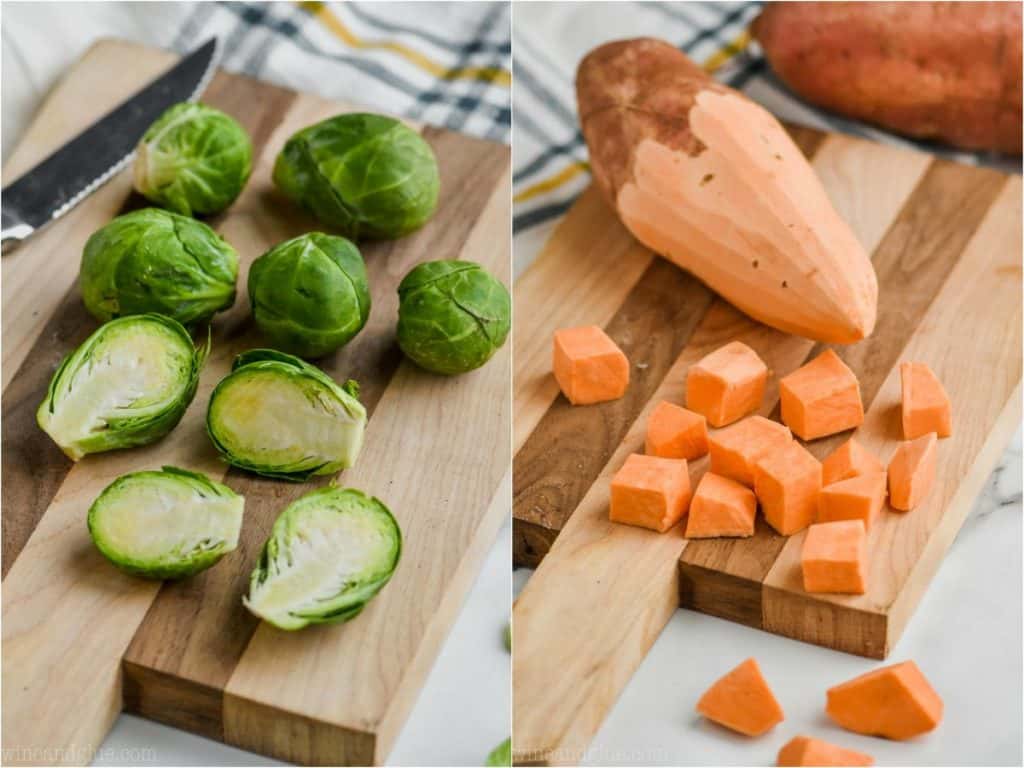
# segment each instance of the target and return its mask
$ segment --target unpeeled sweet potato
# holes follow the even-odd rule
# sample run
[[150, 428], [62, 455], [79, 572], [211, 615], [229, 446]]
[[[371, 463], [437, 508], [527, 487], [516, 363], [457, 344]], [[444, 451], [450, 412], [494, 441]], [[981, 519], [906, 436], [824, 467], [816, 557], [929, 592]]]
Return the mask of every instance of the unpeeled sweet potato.
[[768, 2], [752, 29], [772, 67], [784, 83], [804, 100], [831, 111], [917, 138], [938, 140], [960, 148], [998, 151], [1019, 156], [1022, 143], [1022, 19], [1020, 2]]
[[822, 341], [851, 344], [871, 333], [876, 318], [877, 284], [871, 261], [847, 225], [834, 210], [817, 176], [784, 129], [767, 111], [737, 92], [716, 83], [680, 51], [661, 40], [642, 38], [608, 43], [589, 53], [579, 65], [576, 82], [579, 114], [595, 180], [627, 228], [643, 244], [691, 272], [747, 314], [773, 327]]

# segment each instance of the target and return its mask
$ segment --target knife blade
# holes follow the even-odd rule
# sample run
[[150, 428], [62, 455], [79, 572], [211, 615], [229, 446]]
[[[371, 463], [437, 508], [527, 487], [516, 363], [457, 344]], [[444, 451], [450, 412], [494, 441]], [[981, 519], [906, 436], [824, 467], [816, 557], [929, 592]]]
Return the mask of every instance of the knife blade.
[[5, 243], [24, 239], [46, 224], [63, 215], [128, 164], [134, 156], [137, 144], [148, 128], [168, 107], [183, 101], [194, 101], [205, 89], [215, 69], [219, 39], [213, 37], [53, 153], [19, 178], [0, 191], [0, 239]]

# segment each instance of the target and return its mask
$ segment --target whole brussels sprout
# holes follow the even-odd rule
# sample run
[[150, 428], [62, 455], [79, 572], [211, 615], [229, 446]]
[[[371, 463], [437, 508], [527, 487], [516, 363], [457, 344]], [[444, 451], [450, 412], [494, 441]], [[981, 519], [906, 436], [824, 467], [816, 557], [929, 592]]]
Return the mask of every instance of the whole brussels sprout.
[[486, 758], [485, 766], [512, 766], [511, 743], [511, 739], [507, 739], [492, 750]]
[[234, 303], [239, 259], [234, 249], [204, 223], [160, 209], [148, 208], [118, 216], [90, 237], [83, 252], [79, 282], [85, 306], [100, 322], [127, 315], [155, 312], [171, 317], [188, 327], [208, 321], [215, 313], [228, 308]]
[[511, 302], [507, 288], [476, 263], [454, 260], [423, 262], [408, 273], [398, 287], [400, 305], [397, 332], [398, 343], [405, 354], [423, 368], [441, 374], [459, 374], [475, 369], [487, 362], [506, 340], [510, 327]]
[[226, 486], [209, 480], [205, 475], [165, 465], [161, 471], [140, 471], [121, 476], [103, 490], [89, 509], [87, 520], [89, 532], [99, 551], [118, 568], [145, 578], [158, 579], [177, 579], [193, 575], [213, 565], [224, 555], [237, 547], [242, 521], [244, 498]]
[[47, 394], [37, 411], [37, 423], [73, 461], [88, 454], [153, 443], [176, 426], [194, 396], [200, 372], [209, 350], [209, 339], [204, 347], [196, 349], [187, 331], [173, 319], [153, 313], [115, 319], [101, 326], [82, 345], [63, 360], [51, 380]]
[[134, 188], [154, 204], [186, 216], [217, 214], [237, 198], [251, 174], [252, 146], [249, 136], [239, 123], [221, 111], [199, 103], [181, 103], [168, 108], [147, 130], [137, 147], [134, 168]]
[[364, 327], [369, 314], [371, 302], [364, 261], [357, 247], [348, 239], [313, 232], [279, 244], [255, 260], [249, 272], [248, 287], [254, 320], [274, 347], [299, 356], [313, 358], [325, 355], [346, 344]]
[[435, 211], [440, 184], [436, 159], [429, 145], [419, 134], [396, 119], [376, 114], [355, 113], [336, 116], [299, 131], [288, 140], [275, 163], [273, 180], [283, 193], [346, 236], [357, 240], [363, 238], [397, 238], [422, 226]]
[[211, 396], [207, 414], [207, 430], [217, 449], [229, 464], [265, 476], [300, 482], [314, 475], [333, 474], [353, 464], [360, 450], [367, 418], [365, 410], [357, 398], [359, 386], [352, 380], [341, 386], [319, 369], [295, 357], [274, 350], [256, 349], [239, 355], [234, 362], [232, 372], [218, 384]]
[[401, 552], [401, 531], [393, 516], [382, 502], [354, 489], [329, 486], [310, 492], [288, 506], [276, 520], [251, 577], [249, 594], [242, 601], [253, 614], [281, 629], [296, 630], [311, 624], [339, 623], [353, 619], [389, 580], [399, 561]]

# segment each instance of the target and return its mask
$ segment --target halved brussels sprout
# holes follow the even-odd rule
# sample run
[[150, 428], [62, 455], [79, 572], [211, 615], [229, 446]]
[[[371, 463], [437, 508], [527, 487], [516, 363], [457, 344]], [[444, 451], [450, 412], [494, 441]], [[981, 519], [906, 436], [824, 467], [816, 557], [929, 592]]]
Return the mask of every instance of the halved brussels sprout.
[[46, 396], [37, 411], [37, 422], [73, 461], [88, 454], [153, 443], [176, 426], [195, 394], [200, 371], [209, 351], [209, 342], [197, 349], [187, 331], [176, 321], [161, 315], [145, 314], [116, 319], [101, 326], [77, 349], [64, 359], [53, 376]]
[[497, 766], [512, 766], [511, 745], [511, 739], [506, 739], [491, 751], [487, 757], [485, 764], [486, 767]]
[[237, 548], [245, 499], [226, 486], [209, 480], [205, 475], [165, 465], [161, 471], [139, 471], [120, 476], [100, 494], [89, 509], [87, 521], [90, 534], [99, 551], [117, 567], [142, 577], [156, 579], [177, 579], [193, 575], [213, 565], [225, 554]]
[[202, 222], [156, 208], [148, 208], [118, 216], [90, 237], [83, 252], [79, 280], [84, 303], [91, 314], [101, 321], [128, 315], [156, 312], [170, 317], [187, 326], [207, 322], [215, 313], [231, 307], [235, 299], [235, 286], [238, 273], [238, 256], [233, 248]]
[[295, 357], [274, 350], [256, 349], [239, 355], [234, 363], [232, 372], [219, 383], [211, 396], [207, 416], [207, 430], [216, 447], [228, 464], [266, 476], [300, 482], [314, 475], [333, 474], [353, 464], [361, 448], [367, 413], [358, 399], [358, 385], [352, 380], [341, 386], [319, 369]]
[[507, 289], [478, 264], [455, 260], [424, 262], [411, 270], [398, 286], [400, 305], [397, 332], [398, 343], [405, 354], [423, 368], [438, 373], [451, 375], [470, 371], [486, 363], [505, 342], [510, 328], [511, 301]]
[[155, 204], [185, 216], [217, 214], [237, 199], [251, 172], [252, 146], [249, 136], [239, 123], [221, 111], [200, 103], [180, 103], [169, 108], [149, 127], [137, 147], [134, 168], [134, 188], [142, 195]]
[[419, 134], [396, 119], [377, 114], [353, 113], [333, 117], [299, 131], [289, 139], [276, 161], [273, 176], [274, 183], [290, 198], [349, 238], [395, 238], [419, 228], [430, 218], [436, 207], [440, 184], [436, 159], [429, 145]]
[[322, 357], [349, 342], [364, 326], [369, 314], [371, 302], [364, 261], [357, 247], [347, 239], [315, 232], [279, 244], [255, 260], [249, 271], [248, 287], [254, 320], [275, 348], [304, 357]]
[[353, 619], [389, 580], [399, 561], [401, 550], [401, 532], [393, 516], [382, 502], [354, 489], [329, 486], [308, 493], [287, 507], [277, 519], [251, 577], [249, 595], [242, 601], [252, 613], [281, 629], [296, 630], [311, 624], [336, 623]]

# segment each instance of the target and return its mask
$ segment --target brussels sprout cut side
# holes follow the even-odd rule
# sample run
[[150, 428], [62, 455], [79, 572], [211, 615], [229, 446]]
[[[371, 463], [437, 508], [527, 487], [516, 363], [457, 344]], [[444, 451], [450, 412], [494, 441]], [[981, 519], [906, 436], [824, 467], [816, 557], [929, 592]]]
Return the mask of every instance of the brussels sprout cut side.
[[134, 168], [134, 185], [136, 190], [153, 203], [185, 216], [214, 214], [223, 210], [237, 198], [251, 173], [252, 145], [249, 136], [237, 121], [220, 111], [200, 103], [181, 103], [167, 109], [147, 131], [138, 145]]
[[252, 350], [236, 357], [232, 372], [219, 383], [211, 396], [207, 416], [207, 428], [212, 441], [228, 463], [261, 475], [299, 482], [315, 475], [333, 474], [353, 464], [361, 448], [367, 413], [357, 398], [358, 386], [352, 380], [343, 387], [317, 368], [293, 356], [272, 350]]
[[168, 316], [187, 326], [206, 322], [217, 312], [227, 309], [234, 303], [239, 259], [234, 249], [205, 224], [164, 210], [147, 208], [119, 216], [91, 236], [85, 246], [80, 269], [79, 284], [86, 307], [93, 316], [103, 322], [121, 316], [154, 312]]
[[206, 476], [173, 467], [165, 467], [160, 471], [144, 471], [131, 473], [118, 478], [101, 493], [90, 508], [87, 520], [91, 537], [101, 553], [117, 567], [142, 577], [156, 579], [175, 579], [190, 576], [213, 565], [225, 554], [236, 548], [242, 523], [244, 499], [224, 485], [210, 481]]
[[440, 184], [436, 159], [429, 145], [419, 134], [396, 119], [376, 114], [353, 113], [334, 117], [303, 129], [290, 138], [275, 162], [273, 181], [284, 194], [347, 237], [358, 240], [362, 238], [396, 238], [419, 228], [430, 218], [436, 207]]
[[37, 423], [72, 460], [78, 460], [88, 454], [151, 443], [167, 434], [178, 423], [195, 394], [199, 375], [210, 345], [196, 349], [189, 334], [179, 323], [161, 315], [149, 314], [121, 318], [104, 324], [62, 362], [51, 380], [47, 394], [37, 411]]
[[288, 506], [276, 521], [251, 577], [249, 595], [242, 600], [252, 613], [281, 629], [296, 630], [311, 624], [343, 622], [354, 618], [389, 580], [399, 561], [401, 549], [401, 532], [395, 520], [383, 503], [357, 490], [326, 487], [309, 493]]
[[425, 262], [412, 269], [401, 282], [398, 289], [400, 303], [397, 336], [402, 351], [422, 368], [441, 374], [459, 374], [483, 366], [504, 343], [510, 328], [511, 301], [506, 287], [475, 263], [453, 260]]
[[248, 287], [254, 321], [275, 348], [304, 357], [317, 358], [334, 351], [350, 341], [364, 326], [369, 314], [371, 302], [365, 264], [357, 247], [347, 239], [319, 233], [310, 233], [277, 245], [254, 261], [249, 272]]

